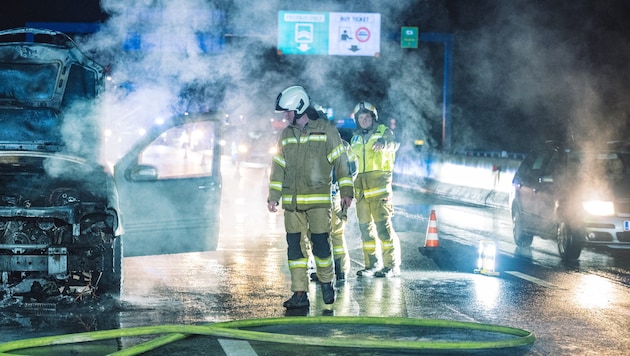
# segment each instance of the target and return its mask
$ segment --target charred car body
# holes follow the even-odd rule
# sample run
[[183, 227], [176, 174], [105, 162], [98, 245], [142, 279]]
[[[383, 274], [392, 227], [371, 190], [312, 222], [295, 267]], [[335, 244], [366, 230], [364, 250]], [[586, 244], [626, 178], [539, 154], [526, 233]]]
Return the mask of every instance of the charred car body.
[[34, 303], [74, 301], [87, 294], [120, 296], [122, 289], [122, 258], [128, 256], [216, 250], [218, 242], [221, 192], [220, 150], [221, 122], [215, 112], [177, 114], [150, 128], [115, 162], [100, 163], [99, 98], [105, 89], [103, 68], [79, 50], [69, 37], [56, 31], [22, 28], [0, 32], [0, 297]]
[[[54, 31], [21, 28], [0, 32], [0, 279], [3, 295], [23, 296], [25, 302], [43, 302], [55, 298], [66, 298], [94, 292], [119, 294], [121, 289], [122, 277], [121, 227], [119, 223], [118, 198], [112, 174], [103, 166], [96, 163], [99, 149], [97, 126], [90, 117], [91, 109], [104, 88], [104, 69], [80, 51], [68, 36]], [[82, 139], [91, 142], [90, 147], [76, 147], [73, 143]], [[74, 127], [81, 130], [73, 133], [69, 129]]]
[[564, 147], [551, 143], [530, 153], [521, 164], [514, 177], [511, 208], [512, 212], [514, 241], [520, 247], [529, 247], [534, 236], [556, 240], [559, 254], [564, 260], [573, 260], [579, 258], [583, 247], [598, 247], [614, 249], [630, 249], [630, 142], [610, 142], [603, 145], [590, 145], [584, 148]]

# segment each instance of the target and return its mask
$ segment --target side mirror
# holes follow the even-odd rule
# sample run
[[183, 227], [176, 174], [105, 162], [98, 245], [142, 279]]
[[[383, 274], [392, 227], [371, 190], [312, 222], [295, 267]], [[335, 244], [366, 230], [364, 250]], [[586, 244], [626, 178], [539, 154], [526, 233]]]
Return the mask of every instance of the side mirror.
[[138, 181], [153, 181], [158, 179], [158, 171], [156, 167], [148, 165], [137, 165], [130, 169], [128, 176], [131, 180]]

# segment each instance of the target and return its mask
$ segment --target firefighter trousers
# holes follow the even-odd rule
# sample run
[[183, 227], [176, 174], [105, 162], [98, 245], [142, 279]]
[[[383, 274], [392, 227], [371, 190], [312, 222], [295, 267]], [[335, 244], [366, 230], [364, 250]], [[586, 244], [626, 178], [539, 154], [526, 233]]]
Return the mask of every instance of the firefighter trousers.
[[316, 271], [319, 281], [326, 283], [332, 281], [334, 276], [333, 261], [331, 246], [329, 241], [331, 224], [331, 209], [327, 208], [315, 208], [303, 211], [293, 211], [285, 210], [284, 219], [288, 248], [288, 263], [291, 276], [291, 289], [293, 292], [300, 291], [307, 291], [309, 280], [307, 275], [308, 265], [308, 256], [303, 249], [301, 244], [304, 237], [304, 232], [306, 232], [307, 244], [310, 243], [311, 250], [315, 261]]
[[364, 198], [360, 198], [356, 203], [357, 217], [361, 234], [362, 244], [366, 268], [374, 268], [376, 261], [381, 260], [377, 254], [376, 245], [380, 240], [383, 267], [393, 268], [400, 267], [400, 244], [399, 239], [392, 225], [391, 218], [393, 215], [393, 206], [390, 200], [380, 199], [369, 201]]

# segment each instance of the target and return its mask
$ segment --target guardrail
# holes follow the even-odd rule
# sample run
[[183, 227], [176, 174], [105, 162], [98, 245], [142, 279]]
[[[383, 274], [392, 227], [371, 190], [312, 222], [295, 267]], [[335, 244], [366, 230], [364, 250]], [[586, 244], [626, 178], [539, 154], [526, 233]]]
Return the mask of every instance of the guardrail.
[[411, 150], [407, 152], [400, 152], [397, 156], [394, 172], [394, 185], [436, 195], [442, 198], [472, 204], [509, 209], [509, 197], [512, 186], [512, 180], [516, 171], [525, 155], [504, 152], [476, 152], [470, 151], [451, 154], [430, 152], [424, 153]]

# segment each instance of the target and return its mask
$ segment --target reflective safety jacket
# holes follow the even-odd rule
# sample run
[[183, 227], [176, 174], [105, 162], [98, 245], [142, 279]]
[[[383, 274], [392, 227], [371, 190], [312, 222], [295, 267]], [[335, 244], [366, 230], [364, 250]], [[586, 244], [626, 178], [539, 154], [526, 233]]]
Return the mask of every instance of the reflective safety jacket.
[[353, 182], [349, 172], [347, 152], [337, 128], [329, 123], [325, 117], [314, 120], [310, 119], [302, 131], [297, 125], [290, 125], [281, 132], [278, 145], [279, 150], [272, 160], [269, 188], [268, 201], [281, 201], [284, 209], [291, 211], [315, 208], [331, 208], [331, 182], [333, 168], [337, 176], [341, 197], [353, 197]]
[[[374, 126], [366, 132], [360, 128], [355, 131], [350, 143], [352, 150], [357, 158], [358, 166], [358, 174], [354, 182], [355, 190], [355, 198], [358, 200], [364, 197], [368, 200], [373, 200], [387, 198], [391, 197], [392, 189], [392, 175], [396, 152], [400, 145], [396, 140], [392, 130], [382, 124]], [[381, 151], [374, 151], [372, 147], [377, 141], [384, 144], [384, 149]]]

